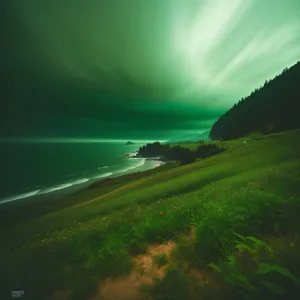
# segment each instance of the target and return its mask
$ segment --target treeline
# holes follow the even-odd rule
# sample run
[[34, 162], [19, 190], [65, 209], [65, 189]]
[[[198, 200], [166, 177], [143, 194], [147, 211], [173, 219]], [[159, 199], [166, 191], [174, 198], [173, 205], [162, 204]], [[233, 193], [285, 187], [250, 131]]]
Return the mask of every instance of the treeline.
[[181, 164], [185, 164], [193, 162], [198, 158], [204, 158], [223, 152], [225, 149], [219, 147], [215, 144], [210, 143], [205, 145], [201, 140], [201, 143], [194, 152], [189, 149], [178, 146], [172, 147], [169, 144], [163, 145], [158, 142], [153, 143], [145, 145], [139, 148], [137, 156], [142, 157], [159, 157], [163, 160], [174, 161], [180, 161]]
[[212, 127], [209, 137], [214, 140], [218, 139], [227, 140], [242, 137], [252, 132], [259, 132], [265, 134], [298, 128], [300, 127], [300, 117], [299, 113], [300, 105], [300, 62], [290, 68], [284, 69], [282, 73], [270, 81], [266, 81], [263, 86], [254, 90], [249, 97], [243, 98], [216, 121]]

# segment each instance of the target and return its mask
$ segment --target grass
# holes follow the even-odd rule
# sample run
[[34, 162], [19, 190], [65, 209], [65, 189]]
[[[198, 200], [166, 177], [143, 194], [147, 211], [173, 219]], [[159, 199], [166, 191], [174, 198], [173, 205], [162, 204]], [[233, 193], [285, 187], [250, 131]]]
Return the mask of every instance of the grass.
[[161, 280], [157, 280], [152, 287], [151, 286], [148, 292], [152, 295], [153, 299], [176, 300], [186, 299], [187, 296], [190, 296], [190, 285], [189, 278], [183, 271], [181, 266], [173, 265], [168, 268], [165, 277]]
[[[245, 291], [245, 277], [241, 276], [234, 266], [241, 252], [257, 247], [243, 242], [237, 238], [236, 233], [243, 237], [252, 237], [267, 246], [268, 252], [249, 255], [259, 261], [259, 266], [276, 266], [277, 270], [286, 270], [296, 277], [300, 277], [300, 243], [298, 239], [300, 228], [300, 131], [295, 130], [282, 133], [263, 136], [258, 140], [249, 140], [245, 145], [242, 139], [218, 143], [227, 151], [182, 167], [174, 163], [148, 172], [117, 179], [100, 187], [96, 185], [91, 189], [65, 199], [58, 207], [56, 203], [46, 211], [36, 204], [36, 210], [28, 217], [16, 221], [2, 220], [0, 235], [2, 242], [0, 248], [0, 264], [4, 272], [0, 282], [0, 299], [10, 298], [11, 289], [24, 289], [28, 299], [46, 299], [53, 291], [67, 288], [72, 291], [70, 299], [86, 299], [105, 278], [129, 274], [134, 268], [131, 256], [146, 252], [148, 244], [174, 240], [177, 245], [169, 260], [163, 255], [156, 256], [153, 261], [158, 265], [167, 265], [166, 275], [155, 282], [148, 292], [154, 300], [181, 299], [245, 299], [286, 299], [294, 293], [300, 291], [296, 281], [271, 269], [263, 274], [259, 273], [246, 278], [259, 292]], [[212, 284], [205, 285], [190, 274], [186, 264], [199, 272], [208, 272], [215, 278]], [[261, 286], [260, 282], [266, 282], [271, 287], [283, 285], [283, 294]], [[183, 144], [193, 150], [194, 144]], [[13, 208], [8, 216], [13, 217]], [[228, 264], [234, 267], [225, 269]], [[20, 207], [18, 217], [22, 211]]]
[[155, 254], [157, 255], [153, 255], [153, 260], [155, 264], [159, 267], [161, 267], [167, 264], [168, 262], [168, 256], [165, 254]]
[[19, 201], [11, 202], [0, 206], [0, 228], [9, 227], [17, 224], [37, 217], [55, 212], [74, 205], [79, 204], [94, 198], [107, 194], [124, 186], [136, 180], [167, 171], [179, 164], [165, 164], [156, 169], [124, 175], [119, 177], [105, 179], [94, 183], [90, 186], [71, 195], [49, 201], [47, 198], [42, 201], [40, 199], [31, 201]]

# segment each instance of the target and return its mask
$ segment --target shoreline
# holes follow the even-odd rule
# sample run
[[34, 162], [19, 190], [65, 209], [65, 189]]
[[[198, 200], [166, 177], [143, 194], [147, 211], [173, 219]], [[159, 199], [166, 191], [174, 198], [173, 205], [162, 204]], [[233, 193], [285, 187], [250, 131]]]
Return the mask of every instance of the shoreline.
[[7, 229], [22, 223], [31, 221], [57, 212], [63, 210], [82, 204], [96, 198], [100, 197], [135, 181], [153, 176], [153, 174], [164, 172], [177, 167], [178, 164], [173, 162], [169, 162], [167, 163], [163, 163], [151, 169], [124, 174], [111, 178], [107, 178], [100, 180], [96, 180], [92, 183], [85, 183], [84, 187], [81, 186], [74, 188], [70, 191], [69, 189], [42, 195], [39, 197], [36, 196], [15, 201], [4, 203], [0, 206], [0, 232]]
[[[160, 163], [144, 170], [134, 170], [144, 166], [138, 166], [127, 170], [109, 174], [109, 175], [101, 177], [99, 174], [99, 178], [89, 178], [85, 181], [81, 183], [68, 186], [65, 188], [59, 188], [59, 189], [44, 193], [34, 193], [35, 191], [30, 192], [26, 193], [22, 193], [18, 195], [14, 195], [4, 198], [2, 202], [0, 202], [0, 210], [3, 208], [22, 206], [26, 206], [27, 203], [44, 202], [63, 199], [74, 194], [88, 190], [90, 186], [94, 185], [98, 182], [102, 182], [109, 179], [119, 178], [127, 175], [132, 174], [149, 171], [157, 168], [168, 163], [170, 163], [154, 158], [139, 157], [135, 155], [137, 151], [124, 155], [130, 159], [145, 159], [145, 161], [155, 161]], [[26, 197], [20, 198], [16, 197], [23, 195], [32, 194], [32, 195]], [[59, 187], [65, 184], [61, 184], [56, 186]], [[8, 198], [17, 198], [11, 200]], [[46, 190], [51, 188], [45, 188]], [[132, 170], [134, 172], [129, 172]]]

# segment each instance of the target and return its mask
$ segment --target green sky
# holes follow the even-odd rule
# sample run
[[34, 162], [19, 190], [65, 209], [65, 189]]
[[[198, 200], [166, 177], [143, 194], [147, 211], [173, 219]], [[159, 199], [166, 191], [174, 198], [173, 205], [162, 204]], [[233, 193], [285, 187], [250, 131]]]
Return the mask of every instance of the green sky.
[[119, 138], [132, 139], [164, 139], [184, 133], [200, 132], [209, 129], [215, 119], [234, 103], [260, 85], [300, 59], [300, 0], [136, 0], [17, 0], [7, 1], [5, 48], [3, 59], [6, 78], [3, 90], [3, 105], [0, 134], [4, 136], [41, 137]]

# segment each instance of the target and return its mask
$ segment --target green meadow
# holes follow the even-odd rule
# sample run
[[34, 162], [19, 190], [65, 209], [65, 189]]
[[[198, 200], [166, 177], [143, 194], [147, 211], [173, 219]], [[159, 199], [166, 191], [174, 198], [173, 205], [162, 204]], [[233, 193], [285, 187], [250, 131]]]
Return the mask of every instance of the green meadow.
[[[250, 139], [246, 138], [216, 143], [227, 150], [219, 154], [185, 165], [170, 163], [149, 171], [129, 175], [109, 180], [100, 181], [89, 188], [67, 197], [59, 202], [53, 201], [45, 204], [29, 203], [27, 207], [9, 209], [1, 221], [0, 264], [1, 268], [0, 299], [11, 299], [11, 290], [24, 290], [24, 299], [76, 299], [80, 300], [113, 299], [127, 300], [150, 299], [154, 300], [241, 299], [298, 299], [294, 296], [300, 293], [300, 184], [300, 129]], [[105, 290], [109, 284], [117, 282], [116, 286], [122, 290], [122, 283], [130, 282], [132, 274], [140, 276], [131, 294], [121, 293], [122, 296], [105, 296]], [[152, 273], [141, 267], [140, 260], [145, 257], [150, 260]], [[172, 242], [172, 249], [165, 253], [162, 246]], [[198, 145], [194, 143], [180, 145], [195, 150]]]

